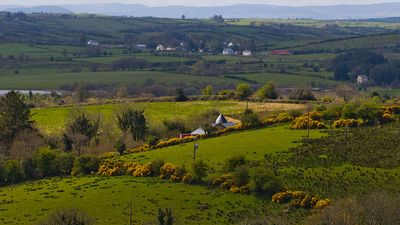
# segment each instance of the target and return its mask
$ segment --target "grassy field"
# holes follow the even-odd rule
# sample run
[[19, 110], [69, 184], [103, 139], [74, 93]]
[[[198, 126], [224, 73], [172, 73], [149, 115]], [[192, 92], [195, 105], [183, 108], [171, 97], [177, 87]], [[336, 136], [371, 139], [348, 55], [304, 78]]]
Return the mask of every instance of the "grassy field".
[[300, 85], [309, 85], [314, 84], [320, 86], [335, 86], [341, 83], [330, 79], [326, 79], [318, 76], [324, 76], [329, 77], [329, 74], [311, 73], [316, 75], [314, 76], [310, 76], [310, 72], [298, 72], [298, 74], [293, 74], [271, 73], [252, 73], [248, 74], [238, 75], [236, 76], [240, 77], [255, 81], [259, 83], [265, 83], [271, 80], [275, 81], [279, 86], [286, 87], [292, 87]]
[[328, 41], [306, 45], [301, 47], [295, 48], [295, 50], [308, 51], [325, 51], [346, 50], [360, 48], [378, 49], [387, 48], [392, 48], [398, 45], [398, 41], [400, 36], [399, 34], [389, 34], [387, 35], [382, 35], [370, 36], [354, 38], [339, 40]]
[[[227, 158], [232, 156], [243, 155], [250, 160], [262, 160], [265, 154], [269, 154], [284, 151], [296, 145], [294, 142], [302, 138], [307, 135], [307, 131], [301, 130], [291, 130], [285, 126], [276, 126], [257, 130], [242, 132], [238, 132], [233, 134], [225, 135], [221, 137], [202, 140], [198, 141], [199, 147], [197, 158], [202, 159], [214, 168], [218, 174], [222, 168], [223, 163]], [[187, 164], [188, 165], [192, 162], [193, 152], [193, 143], [189, 143], [148, 152], [128, 155], [122, 157], [123, 160], [130, 161], [148, 162], [160, 159], [179, 165]], [[313, 137], [318, 137], [322, 134], [316, 130], [312, 130], [310, 134]]]
[[80, 47], [67, 46], [57, 45], [33, 45], [18, 43], [8, 43], [6, 44], [0, 44], [0, 53], [3, 57], [7, 57], [11, 55], [17, 57], [20, 55], [24, 55], [33, 58], [48, 58], [51, 56], [55, 57], [59, 57], [63, 56], [63, 52], [71, 53], [74, 51], [81, 51], [84, 49]]
[[236, 84], [239, 82], [233, 79], [218, 77], [214, 77], [196, 76], [173, 73], [146, 71], [130, 71], [96, 72], [83, 72], [77, 73], [63, 72], [59, 72], [52, 70], [44, 70], [28, 69], [26, 70], [20, 70], [18, 74], [14, 74], [14, 71], [6, 71], [0, 75], [0, 89], [59, 89], [61, 85], [72, 84], [78, 82], [82, 82], [94, 84], [99, 84], [116, 85], [120, 84], [129, 85], [141, 84], [148, 79], [152, 79], [157, 83], [175, 84], [179, 83], [192, 84]]
[[[131, 106], [137, 107], [145, 109], [145, 114], [151, 124], [158, 124], [167, 119], [179, 117], [187, 118], [192, 115], [198, 114], [207, 110], [208, 109], [217, 109], [222, 113], [229, 115], [240, 113], [246, 108], [246, 102], [228, 101], [196, 101], [194, 102], [186, 102], [182, 103], [176, 102], [159, 102], [139, 103], [131, 104]], [[33, 119], [40, 130], [45, 133], [50, 133], [54, 132], [58, 133], [62, 131], [64, 126], [65, 120], [72, 107], [63, 107], [59, 108], [51, 108], [33, 109], [32, 112]], [[284, 111], [298, 109], [304, 109], [304, 105], [294, 104], [268, 103], [249, 103], [249, 107], [253, 109], [257, 112], [261, 112]], [[113, 123], [115, 117], [115, 113], [120, 106], [113, 104], [104, 105], [86, 106], [82, 108], [90, 112], [101, 113], [103, 123]]]
[[210, 189], [200, 186], [192, 186], [167, 182], [154, 178], [115, 177], [111, 178], [93, 176], [89, 177], [43, 180], [15, 186], [0, 188], [0, 210], [0, 224], [25, 225], [35, 225], [54, 210], [63, 207], [75, 207], [83, 210], [96, 219], [96, 225], [123, 224], [129, 224], [129, 203], [133, 202], [133, 217], [136, 224], [155, 224], [157, 220], [157, 208], [172, 208], [178, 224], [197, 224], [201, 225], [216, 224], [231, 224], [245, 213], [251, 215], [260, 215], [267, 214], [276, 216], [281, 209], [279, 205], [273, 204], [268, 200], [247, 195], [239, 195]]

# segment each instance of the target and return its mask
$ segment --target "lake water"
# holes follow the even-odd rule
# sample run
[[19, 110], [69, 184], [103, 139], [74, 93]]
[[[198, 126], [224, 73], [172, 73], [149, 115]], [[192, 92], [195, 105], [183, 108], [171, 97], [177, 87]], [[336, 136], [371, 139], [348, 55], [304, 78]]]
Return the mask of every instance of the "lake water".
[[[47, 90], [31, 90], [33, 94], [40, 94], [47, 95], [51, 93], [51, 91]], [[30, 90], [16, 90], [14, 91], [19, 92], [23, 94], [29, 94]], [[9, 92], [11, 91], [9, 90], [0, 90], [0, 96], [3, 96]], [[55, 91], [59, 94], [61, 93], [59, 91]]]

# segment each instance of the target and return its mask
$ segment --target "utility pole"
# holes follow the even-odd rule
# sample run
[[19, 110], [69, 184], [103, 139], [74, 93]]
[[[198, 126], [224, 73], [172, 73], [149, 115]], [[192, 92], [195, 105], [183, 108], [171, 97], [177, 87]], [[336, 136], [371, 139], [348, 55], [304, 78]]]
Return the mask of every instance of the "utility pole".
[[133, 225], [133, 205], [132, 207], [133, 204], [131, 199], [130, 206], [130, 214], [129, 225]]
[[311, 107], [308, 103], [307, 108], [307, 116], [308, 114], [307, 121], [307, 131], [308, 141], [310, 141], [310, 107]]
[[194, 150], [193, 155], [193, 159], [195, 162], [196, 158], [196, 154], [198, 150], [198, 146], [199, 147], [197, 142], [195, 139], [193, 149]]
[[345, 140], [344, 147], [345, 159], [347, 162], [347, 149], [348, 135], [348, 127], [346, 124], [345, 131]]

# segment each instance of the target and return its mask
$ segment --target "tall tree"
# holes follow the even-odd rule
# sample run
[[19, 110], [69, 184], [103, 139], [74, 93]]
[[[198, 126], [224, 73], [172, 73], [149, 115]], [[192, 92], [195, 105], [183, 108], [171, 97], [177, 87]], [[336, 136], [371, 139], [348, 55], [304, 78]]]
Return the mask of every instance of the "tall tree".
[[3, 154], [7, 155], [10, 148], [10, 146], [17, 135], [20, 131], [32, 129], [32, 122], [30, 118], [30, 109], [27, 104], [24, 103], [23, 98], [19, 93], [12, 91], [0, 98], [0, 146], [3, 146], [4, 150]]
[[269, 81], [257, 91], [257, 97], [261, 99], [261, 100], [266, 99], [277, 99], [279, 95], [277, 90], [276, 89], [276, 85], [273, 81]]
[[242, 83], [243, 84], [239, 84], [236, 88], [236, 95], [239, 100], [245, 100], [252, 95], [253, 91], [252, 90], [248, 84]]
[[121, 114], [117, 115], [117, 118], [118, 126], [122, 132], [126, 134], [130, 133], [134, 141], [143, 140], [145, 139], [148, 130], [147, 123], [146, 119], [144, 115], [144, 110], [138, 110], [130, 108], [126, 108], [128, 109], [123, 110]]
[[100, 125], [100, 116], [95, 116], [94, 115], [92, 119], [85, 111], [77, 109], [71, 112], [68, 119], [66, 128], [66, 132], [68, 137], [72, 142], [75, 149], [80, 156], [82, 146], [87, 146], [93, 138], [97, 136], [99, 131]]

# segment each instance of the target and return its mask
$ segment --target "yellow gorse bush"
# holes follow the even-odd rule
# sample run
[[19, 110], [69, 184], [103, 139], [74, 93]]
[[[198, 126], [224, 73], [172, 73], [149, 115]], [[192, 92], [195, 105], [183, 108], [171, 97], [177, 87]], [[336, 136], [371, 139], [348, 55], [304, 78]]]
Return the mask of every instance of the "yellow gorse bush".
[[308, 209], [320, 209], [325, 207], [331, 204], [332, 200], [330, 199], [320, 199], [318, 196], [314, 195], [310, 195], [305, 192], [301, 191], [286, 191], [284, 192], [276, 193], [276, 194], [272, 196], [272, 201], [276, 203], [283, 204], [289, 204], [293, 207]]

